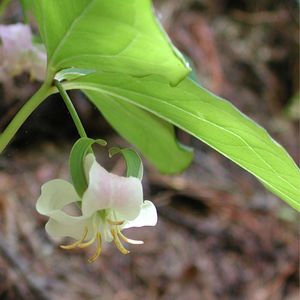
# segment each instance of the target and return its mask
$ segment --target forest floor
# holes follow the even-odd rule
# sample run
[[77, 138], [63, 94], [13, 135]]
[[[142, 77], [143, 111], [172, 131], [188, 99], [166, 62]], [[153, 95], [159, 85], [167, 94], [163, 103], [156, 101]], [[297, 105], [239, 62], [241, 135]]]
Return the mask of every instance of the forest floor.
[[[35, 205], [42, 183], [55, 178], [69, 179], [67, 162], [75, 131], [66, 121], [69, 117], [59, 99], [54, 98], [34, 114], [18, 134], [15, 141], [0, 158], [0, 299], [10, 300], [19, 299], [45, 299], [156, 300], [214, 300], [218, 299], [275, 300], [299, 300], [299, 239], [298, 214], [264, 188], [250, 175], [199, 141], [181, 132], [177, 133], [182, 141], [195, 148], [195, 158], [191, 166], [182, 175], [170, 176], [161, 175], [146, 162], [144, 180], [145, 198], [154, 202], [158, 209], [159, 219], [158, 226], [127, 231], [130, 237], [145, 240], [145, 245], [131, 246], [129, 255], [122, 255], [112, 244], [105, 244], [100, 258], [93, 264], [86, 262], [95, 249], [65, 251], [59, 248], [60, 242], [51, 240], [45, 233], [44, 226], [47, 220], [36, 212]], [[284, 146], [295, 160], [299, 163], [299, 107], [295, 109], [295, 97], [299, 91], [299, 43], [298, 6], [297, 1], [228, 1], [185, 1], [163, 0], [156, 3], [157, 10], [163, 24], [178, 48], [192, 59], [200, 83], [219, 95], [228, 99], [241, 110], [266, 128], [274, 138]], [[108, 140], [110, 145], [125, 145], [124, 141], [115, 134], [105, 122], [99, 118], [92, 107], [84, 103], [81, 95], [73, 92], [74, 101], [90, 132]], [[6, 92], [0, 105], [0, 131], [27, 97]], [[13, 81], [17, 90], [30, 94], [39, 83], [28, 83], [28, 76], [23, 76]], [[124, 165], [118, 160], [111, 160], [99, 152], [99, 159], [106, 167], [118, 172], [122, 171]], [[8, 13], [10, 17], [17, 11], [14, 0]]]

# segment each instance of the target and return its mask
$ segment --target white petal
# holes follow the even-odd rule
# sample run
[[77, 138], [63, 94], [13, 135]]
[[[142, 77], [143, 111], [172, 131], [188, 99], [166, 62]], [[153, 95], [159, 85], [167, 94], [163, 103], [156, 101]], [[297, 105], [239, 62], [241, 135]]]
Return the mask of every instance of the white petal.
[[138, 216], [143, 202], [143, 194], [142, 185], [139, 179], [132, 177], [125, 177], [116, 175], [108, 172], [96, 162], [95, 158], [91, 161], [92, 156], [88, 155], [86, 162], [86, 169], [90, 168], [88, 174], [88, 187], [82, 198], [82, 210], [84, 215], [90, 215], [99, 210], [108, 209], [110, 208], [116, 211], [122, 218], [122, 220], [132, 220]]
[[84, 162], [84, 169], [86, 178], [90, 178], [89, 177], [90, 170], [92, 166], [95, 162], [96, 160], [95, 156], [91, 153], [90, 153], [86, 155]]
[[41, 195], [37, 201], [36, 208], [39, 213], [47, 216], [51, 216], [52, 212], [62, 209], [66, 205], [77, 201], [81, 201], [74, 188], [70, 183], [64, 180], [56, 179], [48, 182], [43, 185], [41, 189]]
[[126, 222], [122, 225], [122, 229], [124, 229], [134, 227], [153, 226], [157, 225], [157, 212], [154, 204], [150, 201], [145, 200], [142, 206], [142, 207], [141, 211], [137, 218], [131, 221]]
[[54, 218], [50, 218], [46, 225], [46, 230], [49, 235], [55, 238], [60, 237], [70, 237], [78, 240], [82, 238], [84, 232], [87, 228], [88, 232], [85, 240], [91, 239], [94, 236], [95, 232], [94, 233], [93, 219], [91, 218], [77, 217], [73, 217], [66, 214], [60, 211], [56, 211]]

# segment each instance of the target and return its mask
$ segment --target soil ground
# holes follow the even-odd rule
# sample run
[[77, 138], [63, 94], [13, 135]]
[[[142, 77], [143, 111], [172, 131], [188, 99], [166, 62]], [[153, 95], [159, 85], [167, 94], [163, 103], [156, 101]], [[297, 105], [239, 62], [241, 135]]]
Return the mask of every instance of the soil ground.
[[[299, 234], [297, 213], [265, 189], [250, 175], [199, 141], [179, 131], [179, 139], [195, 148], [195, 158], [190, 168], [180, 175], [166, 176], [159, 174], [147, 162], [143, 181], [146, 197], [155, 203], [158, 209], [159, 221], [156, 227], [129, 231], [128, 235], [145, 241], [144, 245], [130, 247], [131, 253], [125, 256], [120, 254], [112, 244], [104, 245], [102, 257], [92, 264], [86, 262], [95, 249], [65, 251], [59, 248], [60, 241], [51, 241], [44, 231], [45, 219], [36, 212], [35, 205], [43, 183], [54, 178], [69, 179], [67, 162], [70, 149], [76, 137], [72, 123], [60, 99], [54, 97], [40, 108], [21, 129], [14, 141], [0, 158], [0, 299], [41, 299], [166, 300], [213, 300], [217, 299], [276, 300], [299, 300]], [[207, 88], [231, 101], [241, 110], [266, 128], [277, 141], [284, 145], [295, 161], [299, 162], [299, 107], [295, 99], [299, 89], [299, 26], [297, 1], [232, 1], [160, 0], [155, 3], [158, 15], [173, 41], [193, 62], [200, 83]], [[0, 131], [32, 92], [38, 87], [39, 83], [29, 81], [26, 74], [11, 80], [14, 93], [2, 83], [0, 93]], [[77, 92], [72, 97], [90, 134], [107, 139], [111, 145], [127, 145]], [[16, 1], [12, 1], [3, 19], [6, 23], [18, 20], [21, 14]], [[121, 161], [108, 159], [103, 153], [99, 153], [99, 160], [108, 168], [120, 172], [124, 167]]]

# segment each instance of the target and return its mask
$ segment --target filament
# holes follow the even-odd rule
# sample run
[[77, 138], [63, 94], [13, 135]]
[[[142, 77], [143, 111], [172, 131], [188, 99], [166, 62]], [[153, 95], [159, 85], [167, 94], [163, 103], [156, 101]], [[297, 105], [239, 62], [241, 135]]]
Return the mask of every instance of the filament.
[[93, 244], [95, 241], [97, 237], [97, 233], [90, 241], [83, 243], [78, 244], [77, 247], [82, 249], [87, 247]]
[[121, 242], [119, 238], [118, 233], [116, 229], [111, 229], [111, 232], [113, 236], [114, 240], [114, 242], [119, 251], [123, 254], [127, 254], [131, 252], [125, 248]]
[[[72, 244], [68, 245], [60, 245], [61, 248], [67, 250], [73, 249], [76, 248], [85, 248], [91, 245], [96, 241], [97, 242], [97, 246], [96, 251], [93, 255], [93, 256], [88, 259], [88, 262], [92, 263], [93, 262], [101, 255], [102, 247], [102, 239], [101, 234], [98, 230], [97, 232], [97, 227], [94, 223], [94, 231], [95, 233], [93, 238], [86, 242], [83, 242], [86, 238], [88, 234], [88, 227], [86, 226], [84, 227], [84, 231], [82, 236], [79, 240]], [[124, 247], [123, 248], [126, 250]]]
[[96, 236], [97, 242], [97, 246], [96, 251], [94, 255], [88, 259], [88, 262], [91, 263], [93, 262], [100, 256], [102, 248], [101, 249], [102, 241], [100, 232], [97, 232]]
[[88, 233], [88, 227], [86, 226], [85, 225], [83, 234], [81, 238], [81, 239], [69, 245], [60, 245], [60, 248], [67, 250], [70, 250], [75, 248], [82, 243], [85, 239]]

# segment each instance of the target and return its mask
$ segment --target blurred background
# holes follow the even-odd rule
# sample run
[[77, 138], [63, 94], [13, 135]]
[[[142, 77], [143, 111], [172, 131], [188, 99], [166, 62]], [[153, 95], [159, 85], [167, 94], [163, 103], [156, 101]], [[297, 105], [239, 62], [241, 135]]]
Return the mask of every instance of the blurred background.
[[[128, 236], [146, 241], [144, 245], [130, 247], [131, 253], [125, 256], [120, 254], [114, 245], [104, 244], [102, 257], [92, 264], [86, 262], [95, 249], [64, 251], [46, 235], [44, 228], [46, 219], [34, 210], [42, 183], [55, 178], [69, 179], [67, 162], [70, 149], [77, 136], [71, 119], [59, 96], [52, 96], [34, 113], [18, 133], [14, 141], [0, 157], [0, 299], [43, 299], [166, 300], [213, 300], [217, 299], [286, 300], [299, 300], [299, 261], [297, 213], [276, 197], [267, 191], [250, 175], [199, 141], [178, 130], [178, 136], [183, 142], [195, 148], [195, 158], [191, 166], [182, 175], [166, 176], [159, 174], [147, 161], [144, 179], [145, 198], [153, 201], [158, 208], [159, 220], [157, 227], [128, 231]], [[295, 0], [222, 0], [158, 0], [154, 2], [157, 16], [175, 44], [189, 59], [194, 68], [194, 76], [203, 86], [217, 94], [228, 99], [242, 111], [267, 129], [274, 138], [285, 147], [292, 157], [299, 163], [299, 2]], [[25, 73], [13, 77], [0, 75], [0, 132], [41, 83]], [[121, 139], [79, 92], [70, 92], [71, 96], [90, 136], [106, 138], [111, 146], [126, 146], [126, 142]], [[23, 22], [22, 11], [18, 1], [12, 0], [1, 14], [1, 24]], [[109, 169], [120, 173], [124, 167], [121, 161], [109, 159], [104, 151], [99, 154], [99, 160]], [[31, 28], [36, 29], [30, 17]]]

